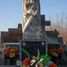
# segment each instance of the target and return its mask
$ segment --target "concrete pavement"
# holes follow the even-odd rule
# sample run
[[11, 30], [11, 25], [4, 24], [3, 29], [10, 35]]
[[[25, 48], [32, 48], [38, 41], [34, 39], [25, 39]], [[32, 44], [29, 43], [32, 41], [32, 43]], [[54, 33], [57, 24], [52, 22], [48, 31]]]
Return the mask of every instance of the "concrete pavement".
[[0, 65], [0, 67], [16, 67], [18, 66], [12, 65]]
[[4, 54], [2, 53], [0, 53], [0, 65], [3, 65], [4, 63]]
[[58, 65], [58, 67], [67, 67], [67, 65]]

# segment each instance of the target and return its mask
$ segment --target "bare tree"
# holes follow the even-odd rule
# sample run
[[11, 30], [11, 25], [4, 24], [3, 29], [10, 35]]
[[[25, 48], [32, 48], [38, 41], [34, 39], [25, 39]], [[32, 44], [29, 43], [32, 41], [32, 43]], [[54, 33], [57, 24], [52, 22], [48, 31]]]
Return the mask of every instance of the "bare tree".
[[60, 34], [61, 37], [63, 37], [64, 41], [67, 41], [67, 16], [63, 13], [59, 14], [56, 14], [56, 18], [53, 20], [51, 20], [51, 28], [50, 26], [51, 30], [57, 29], [57, 30]]

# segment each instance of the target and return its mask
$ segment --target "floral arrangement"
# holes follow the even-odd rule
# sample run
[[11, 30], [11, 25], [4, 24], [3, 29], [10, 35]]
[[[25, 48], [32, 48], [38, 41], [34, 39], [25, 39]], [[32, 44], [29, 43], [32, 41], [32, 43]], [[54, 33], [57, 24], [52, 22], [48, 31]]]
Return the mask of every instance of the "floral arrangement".
[[48, 52], [49, 55], [54, 55], [52, 56], [58, 57], [59, 54], [63, 53], [63, 48], [60, 48], [56, 49], [49, 49]]
[[14, 58], [19, 52], [16, 48], [7, 48], [6, 47], [5, 52], [6, 57]]

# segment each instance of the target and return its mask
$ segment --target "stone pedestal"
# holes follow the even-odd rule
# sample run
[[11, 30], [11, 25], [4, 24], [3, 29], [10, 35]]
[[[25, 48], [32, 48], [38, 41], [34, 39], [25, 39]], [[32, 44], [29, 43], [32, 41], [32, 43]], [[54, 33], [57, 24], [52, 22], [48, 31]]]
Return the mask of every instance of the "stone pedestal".
[[[22, 43], [22, 48], [24, 48], [30, 55], [31, 56], [36, 56], [37, 58], [38, 54], [40, 56], [45, 55], [46, 51], [45, 49], [46, 45], [45, 47], [45, 41], [22, 41], [21, 45]], [[22, 59], [23, 59], [28, 56], [23, 52], [22, 53]]]

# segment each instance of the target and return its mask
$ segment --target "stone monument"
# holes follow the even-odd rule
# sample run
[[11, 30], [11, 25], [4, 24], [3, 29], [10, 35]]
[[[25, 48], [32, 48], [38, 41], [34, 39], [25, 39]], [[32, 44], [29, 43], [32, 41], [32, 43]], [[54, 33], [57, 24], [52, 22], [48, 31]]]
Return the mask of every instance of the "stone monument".
[[[22, 47], [26, 49], [30, 54], [31, 55], [37, 55], [38, 48], [39, 50], [41, 53], [39, 54], [45, 54], [45, 41], [44, 37], [45, 37], [43, 34], [42, 26], [41, 25], [41, 21], [40, 8], [40, 0], [23, 0], [23, 25], [22, 23], [23, 26], [22, 27], [23, 31], [22, 29], [23, 34], [22, 43]], [[45, 33], [45, 30], [44, 31]], [[24, 55], [24, 54], [23, 53], [23, 55]]]
[[41, 25], [41, 21], [40, 8], [40, 2], [39, 1], [41, 0], [23, 0], [23, 40], [32, 40], [30, 41], [38, 40], [42, 40], [43, 38]]

